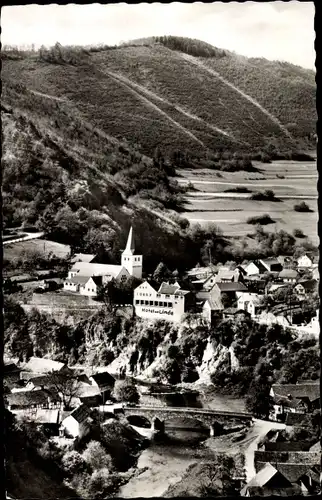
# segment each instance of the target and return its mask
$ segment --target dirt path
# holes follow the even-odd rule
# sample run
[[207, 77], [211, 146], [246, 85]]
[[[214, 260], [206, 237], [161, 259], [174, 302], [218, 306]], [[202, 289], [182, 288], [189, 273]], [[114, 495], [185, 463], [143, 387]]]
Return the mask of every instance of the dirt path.
[[196, 142], [202, 146], [205, 147], [204, 143], [199, 139], [195, 135], [173, 119], [165, 112], [159, 108], [156, 104], [152, 103], [148, 98], [143, 96], [136, 90], [134, 88], [133, 82], [131, 82], [131, 86], [129, 83], [125, 83], [124, 78], [119, 75], [116, 76], [114, 73], [107, 71], [103, 72], [102, 72], [122, 85], [129, 91], [145, 104], [152, 109], [157, 112], [173, 124], [177, 128]]
[[198, 59], [188, 54], [181, 54], [181, 57], [187, 60], [193, 64], [200, 67], [217, 78], [225, 84], [234, 90], [252, 104], [259, 109], [276, 125], [280, 128], [287, 137], [294, 142], [294, 140], [291, 134], [281, 122], [265, 108], [253, 98], [234, 85], [219, 74], [219, 73], [208, 67], [202, 62]]

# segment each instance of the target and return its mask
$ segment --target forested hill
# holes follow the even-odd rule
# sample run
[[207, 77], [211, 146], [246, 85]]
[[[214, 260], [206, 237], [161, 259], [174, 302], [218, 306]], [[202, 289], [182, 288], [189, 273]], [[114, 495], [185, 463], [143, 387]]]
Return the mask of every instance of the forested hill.
[[[119, 47], [106, 47], [86, 49], [62, 47], [58, 44], [51, 50], [42, 49], [37, 54], [2, 53], [3, 102], [26, 110], [30, 113], [41, 115], [41, 108], [35, 109], [32, 103], [36, 95], [66, 106], [81, 119], [87, 122], [102, 134], [106, 134], [120, 140], [124, 139], [149, 157], [158, 146], [166, 156], [178, 151], [209, 159], [220, 151], [242, 152], [254, 155], [261, 152], [289, 154], [309, 148], [314, 138], [316, 117], [315, 95], [316, 89], [314, 72], [287, 63], [273, 62], [262, 59], [248, 59], [199, 41], [175, 37], [155, 37], [131, 42]], [[61, 119], [54, 109], [51, 120]]]

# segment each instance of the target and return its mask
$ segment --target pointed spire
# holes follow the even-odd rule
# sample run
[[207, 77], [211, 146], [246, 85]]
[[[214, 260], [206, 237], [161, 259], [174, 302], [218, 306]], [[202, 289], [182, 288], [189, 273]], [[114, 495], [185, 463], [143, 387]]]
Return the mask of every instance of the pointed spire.
[[133, 232], [132, 226], [131, 226], [128, 237], [125, 252], [127, 252], [134, 253], [135, 249], [134, 241]]

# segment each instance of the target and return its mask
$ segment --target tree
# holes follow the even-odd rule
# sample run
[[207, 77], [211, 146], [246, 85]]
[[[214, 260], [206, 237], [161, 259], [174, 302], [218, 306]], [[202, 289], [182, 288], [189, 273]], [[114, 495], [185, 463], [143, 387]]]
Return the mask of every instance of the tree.
[[115, 384], [113, 392], [113, 395], [116, 400], [121, 402], [125, 402], [137, 404], [139, 401], [140, 397], [136, 387], [131, 381], [127, 380], [118, 380]]
[[73, 398], [79, 397], [80, 391], [80, 386], [81, 384], [78, 377], [70, 373], [61, 372], [53, 371], [46, 376], [46, 385], [51, 388], [55, 389], [62, 399], [63, 405], [65, 409], [70, 409]]
[[91, 468], [94, 471], [105, 468], [111, 471], [112, 465], [112, 460], [110, 455], [106, 451], [102, 445], [97, 441], [92, 440], [88, 444], [85, 450], [82, 455], [82, 456], [85, 461]]
[[88, 482], [87, 491], [88, 498], [99, 499], [105, 499], [110, 497], [114, 495], [117, 491], [119, 487], [120, 483], [120, 479], [118, 475], [110, 474], [108, 469], [104, 468], [94, 471]]
[[261, 381], [257, 382], [253, 381], [250, 387], [246, 400], [246, 406], [247, 410], [259, 418], [263, 418], [268, 419], [272, 408], [272, 399], [270, 395], [270, 388], [268, 384], [265, 384]]
[[171, 274], [169, 270], [166, 265], [162, 262], [160, 262], [155, 270], [153, 274], [153, 279], [159, 283], [163, 283], [161, 282], [166, 281], [170, 278]]
[[76, 451], [73, 450], [68, 452], [63, 456], [62, 461], [62, 465], [64, 470], [67, 477], [71, 478], [76, 474], [78, 474], [86, 471], [87, 467], [87, 465], [84, 459], [81, 454]]

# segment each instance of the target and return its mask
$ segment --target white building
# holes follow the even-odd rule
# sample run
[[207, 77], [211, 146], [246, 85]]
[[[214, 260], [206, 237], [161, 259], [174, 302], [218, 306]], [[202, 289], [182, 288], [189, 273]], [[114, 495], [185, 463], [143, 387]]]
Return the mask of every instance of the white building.
[[90, 262], [86, 259], [83, 261], [78, 261], [74, 262], [73, 266], [70, 270], [64, 284], [64, 290], [80, 293], [82, 295], [92, 297], [97, 297], [98, 289], [112, 279], [119, 281], [125, 281], [131, 276], [141, 279], [142, 275], [143, 255], [135, 255], [133, 232], [132, 227], [129, 233], [126, 247], [122, 254], [122, 265], [103, 264]]
[[261, 311], [260, 302], [260, 297], [258, 294], [254, 293], [240, 293], [239, 296], [237, 303], [237, 308], [243, 310], [247, 312], [253, 317], [257, 316], [260, 312]]
[[189, 292], [181, 289], [178, 283], [173, 284], [163, 283], [158, 290], [154, 289], [151, 284], [145, 281], [134, 290], [134, 298], [133, 302], [136, 315], [142, 318], [153, 319], [163, 319], [175, 322], [180, 322], [185, 312], [185, 297]]
[[297, 264], [299, 269], [308, 269], [312, 267], [314, 261], [311, 257], [306, 254], [304, 255], [303, 255], [297, 259]]
[[61, 427], [66, 435], [73, 438], [81, 437], [87, 434], [90, 430], [92, 422], [88, 408], [82, 404], [77, 408], [70, 413], [66, 418], [62, 420]]

